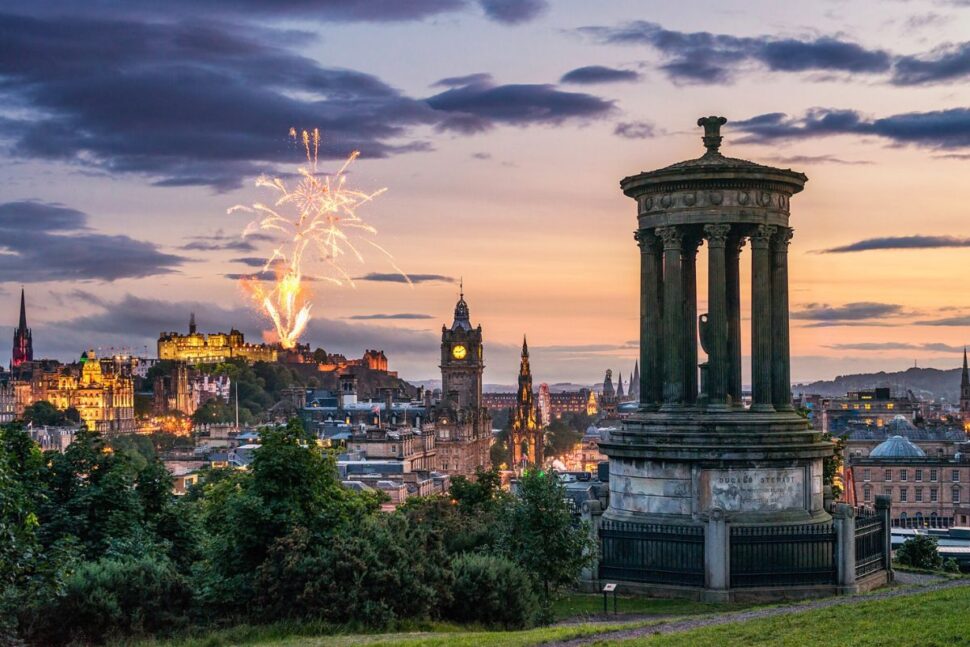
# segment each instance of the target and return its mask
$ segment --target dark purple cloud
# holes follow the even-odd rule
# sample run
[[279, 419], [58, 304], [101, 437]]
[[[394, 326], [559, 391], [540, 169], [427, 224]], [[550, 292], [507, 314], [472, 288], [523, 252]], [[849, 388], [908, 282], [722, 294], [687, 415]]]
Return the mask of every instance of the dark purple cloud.
[[400, 274], [396, 273], [380, 273], [372, 272], [365, 275], [353, 278], [357, 281], [383, 282], [402, 283], [407, 283], [409, 279], [411, 283], [439, 282], [454, 283], [455, 281], [454, 277], [436, 274], [408, 274], [407, 278]]
[[0, 282], [14, 282], [27, 283], [51, 281], [83, 281], [87, 280], [110, 281], [127, 278], [139, 278], [174, 272], [187, 258], [162, 252], [156, 244], [136, 240], [124, 235], [107, 235], [91, 231], [87, 225], [88, 215], [62, 205], [31, 201], [0, 203]]
[[529, 21], [535, 18], [547, 9], [547, 0], [478, 0], [487, 17], [498, 22], [508, 24], [517, 24]]
[[844, 253], [876, 250], [950, 248], [970, 247], [970, 238], [947, 236], [911, 235], [913, 236], [887, 237], [880, 237], [861, 240], [856, 242], [823, 250], [822, 253]]
[[613, 27], [597, 26], [582, 27], [578, 30], [601, 43], [647, 46], [658, 52], [664, 60], [660, 67], [672, 81], [679, 83], [729, 83], [745, 65], [759, 65], [772, 71], [789, 72], [824, 71], [869, 74], [886, 72], [891, 68], [892, 58], [888, 52], [881, 50], [871, 50], [852, 42], [832, 37], [822, 37], [807, 39], [781, 39], [769, 36], [742, 37], [706, 32], [684, 32], [667, 29], [656, 23], [645, 21], [634, 21]]
[[903, 306], [896, 304], [869, 302], [855, 302], [837, 306], [833, 306], [828, 304], [812, 303], [791, 312], [792, 319], [826, 322], [867, 320], [903, 314]]
[[803, 155], [781, 156], [767, 158], [773, 161], [783, 164], [829, 164], [852, 165], [870, 165], [874, 162], [866, 160], [847, 160], [831, 155], [826, 154], [824, 155]]
[[963, 346], [955, 346], [943, 343], [935, 342], [922, 343], [918, 344], [902, 342], [863, 342], [859, 343], [840, 343], [828, 345], [825, 347], [837, 350], [880, 351], [891, 350], [915, 350], [954, 353], [958, 353], [963, 351]]
[[768, 113], [732, 124], [746, 135], [738, 141], [745, 143], [769, 144], [781, 140], [794, 140], [845, 134], [878, 136], [889, 140], [896, 144], [907, 144], [929, 148], [950, 149], [970, 146], [970, 108], [955, 108], [939, 111], [906, 113], [875, 119], [866, 117], [857, 111], [826, 108], [814, 108], [799, 116], [790, 116], [784, 113]]
[[586, 84], [594, 84], [624, 82], [632, 82], [640, 80], [640, 74], [632, 70], [628, 70], [608, 67], [599, 65], [593, 65], [577, 68], [572, 70], [563, 75], [560, 80], [561, 83]]
[[436, 111], [450, 115], [438, 124], [439, 129], [470, 133], [486, 131], [499, 124], [519, 126], [538, 124], [560, 124], [569, 120], [587, 120], [605, 117], [615, 110], [614, 103], [589, 94], [561, 91], [549, 84], [530, 84], [496, 85], [487, 80], [475, 80], [465, 85], [456, 85], [425, 100]]
[[944, 326], [963, 327], [970, 326], [970, 315], [963, 315], [957, 316], [930, 320], [916, 321], [913, 325], [932, 326]]
[[614, 129], [614, 134], [621, 137], [631, 139], [645, 139], [653, 137], [657, 131], [652, 123], [641, 121], [635, 121], [633, 122], [623, 122], [617, 123]]
[[404, 313], [388, 314], [379, 313], [375, 314], [370, 314], [354, 315], [345, 318], [352, 320], [418, 320], [431, 319], [436, 318], [431, 315], [415, 313]]
[[899, 85], [909, 85], [932, 84], [956, 80], [970, 75], [970, 42], [965, 42], [958, 45], [947, 45], [922, 56], [905, 56], [898, 59], [893, 70], [892, 83]]
[[300, 160], [300, 151], [286, 135], [289, 128], [319, 127], [325, 136], [320, 157], [339, 159], [356, 149], [367, 159], [431, 149], [428, 142], [413, 137], [419, 126], [482, 130], [501, 124], [524, 125], [558, 124], [567, 119], [593, 116], [613, 104], [590, 95], [561, 92], [548, 85], [494, 85], [482, 75], [428, 100], [406, 96], [377, 77], [352, 70], [325, 67], [288, 49], [311, 35], [262, 27], [245, 28], [216, 21], [170, 23], [124, 18], [37, 17], [0, 14], [0, 97], [19, 117], [0, 121], [0, 141], [6, 141], [13, 156], [78, 163], [112, 173], [136, 173], [148, 176], [161, 186], [207, 185], [221, 190], [239, 186], [241, 180]]

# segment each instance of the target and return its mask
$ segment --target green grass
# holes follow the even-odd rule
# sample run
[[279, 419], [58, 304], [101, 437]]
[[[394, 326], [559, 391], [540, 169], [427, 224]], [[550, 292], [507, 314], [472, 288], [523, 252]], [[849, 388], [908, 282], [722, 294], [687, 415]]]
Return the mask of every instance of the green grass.
[[495, 631], [477, 630], [446, 623], [430, 623], [413, 631], [378, 634], [338, 634], [334, 628], [323, 625], [304, 624], [300, 625], [240, 626], [212, 632], [202, 637], [165, 641], [150, 641], [134, 643], [141, 647], [226, 647], [232, 645], [250, 645], [264, 647], [348, 647], [354, 645], [408, 647], [485, 647], [498, 646], [524, 647], [554, 640], [565, 640], [614, 630], [648, 626], [651, 620], [618, 624], [585, 624], [545, 627], [520, 631]]
[[693, 647], [697, 645], [743, 645], [747, 647], [801, 647], [805, 645], [833, 645], [857, 647], [872, 647], [888, 645], [895, 647], [945, 647], [970, 644], [970, 589], [958, 588], [910, 596], [866, 602], [739, 623], [721, 625], [685, 632], [618, 641], [603, 641], [595, 644], [610, 645], [633, 645], [675, 647]]
[[[721, 612], [745, 608], [745, 605], [721, 605], [704, 603], [688, 600], [617, 596], [617, 610], [619, 615], [690, 615]], [[593, 616], [603, 616], [603, 599], [602, 594], [569, 593], [554, 601], [553, 608], [554, 617], [559, 621], [573, 618], [581, 619]], [[613, 614], [613, 600], [611, 595], [608, 600], [609, 612]]]

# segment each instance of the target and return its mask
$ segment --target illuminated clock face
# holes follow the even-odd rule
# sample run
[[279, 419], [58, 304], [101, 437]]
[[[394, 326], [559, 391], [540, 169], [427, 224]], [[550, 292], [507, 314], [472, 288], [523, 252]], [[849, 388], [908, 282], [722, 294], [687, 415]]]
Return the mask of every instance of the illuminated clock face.
[[454, 358], [460, 360], [465, 358], [467, 354], [467, 348], [463, 345], [459, 344], [454, 346], [452, 350], [452, 354]]

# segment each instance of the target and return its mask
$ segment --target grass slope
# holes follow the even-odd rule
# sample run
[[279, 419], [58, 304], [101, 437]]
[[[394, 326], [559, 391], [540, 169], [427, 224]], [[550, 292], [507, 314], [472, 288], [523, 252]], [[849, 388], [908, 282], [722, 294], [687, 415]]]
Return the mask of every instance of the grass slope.
[[857, 647], [883, 646], [902, 647], [945, 647], [970, 644], [970, 588], [956, 588], [917, 595], [864, 602], [769, 618], [709, 627], [685, 632], [618, 641], [597, 642], [603, 645], [634, 645], [674, 647], [693, 647], [697, 645], [731, 645], [785, 647], [801, 647], [807, 645], [833, 645]]

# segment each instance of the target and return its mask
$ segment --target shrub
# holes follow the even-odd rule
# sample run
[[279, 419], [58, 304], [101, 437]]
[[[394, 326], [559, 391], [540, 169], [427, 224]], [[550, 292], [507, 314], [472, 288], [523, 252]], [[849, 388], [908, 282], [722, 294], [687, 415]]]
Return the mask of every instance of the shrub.
[[155, 556], [104, 558], [99, 561], [82, 563], [76, 571], [66, 576], [61, 593], [48, 602], [46, 608], [35, 611], [39, 621], [35, 630], [42, 643], [91, 642], [96, 643], [112, 637], [127, 635], [165, 634], [184, 627], [191, 600], [191, 591], [186, 580], [176, 570], [169, 560]]
[[454, 574], [453, 599], [446, 609], [446, 616], [458, 622], [472, 622], [490, 625], [500, 625], [506, 628], [522, 628], [535, 623], [539, 610], [539, 602], [532, 585], [532, 580], [522, 568], [510, 560], [500, 556], [473, 553], [457, 556], [451, 561]]
[[917, 535], [905, 541], [896, 552], [896, 559], [900, 564], [916, 568], [934, 570], [942, 568], [943, 561], [937, 550], [938, 543], [936, 538], [928, 535]]

